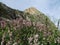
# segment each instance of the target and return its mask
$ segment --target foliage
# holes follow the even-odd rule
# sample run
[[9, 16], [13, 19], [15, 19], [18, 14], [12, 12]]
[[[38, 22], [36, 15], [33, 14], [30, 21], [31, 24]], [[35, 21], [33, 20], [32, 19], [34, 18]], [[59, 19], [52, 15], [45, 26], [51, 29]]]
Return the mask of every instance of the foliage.
[[[3, 45], [5, 44], [8, 45], [15, 45], [13, 44], [20, 45], [60, 45], [60, 32], [52, 21], [44, 14], [35, 9], [35, 12], [37, 13], [33, 14], [25, 13], [24, 11], [20, 11], [18, 10], [12, 9], [3, 4], [0, 4], [0, 13], [1, 17], [6, 18], [4, 19], [7, 19], [2, 21], [6, 21], [4, 22], [8, 24], [5, 24], [8, 26], [1, 28], [1, 24], [4, 24], [2, 23], [1, 23], [2, 19], [1, 21], [0, 19], [0, 44], [3, 43]], [[8, 18], [9, 21], [7, 21]]]

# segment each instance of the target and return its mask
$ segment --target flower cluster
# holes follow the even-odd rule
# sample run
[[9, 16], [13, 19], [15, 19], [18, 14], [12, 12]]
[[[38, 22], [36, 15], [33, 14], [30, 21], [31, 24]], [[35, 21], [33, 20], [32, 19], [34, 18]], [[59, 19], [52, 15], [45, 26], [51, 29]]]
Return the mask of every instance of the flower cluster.
[[3, 20], [1, 20], [0, 23], [1, 28], [7, 27], [6, 26], [6, 22]]

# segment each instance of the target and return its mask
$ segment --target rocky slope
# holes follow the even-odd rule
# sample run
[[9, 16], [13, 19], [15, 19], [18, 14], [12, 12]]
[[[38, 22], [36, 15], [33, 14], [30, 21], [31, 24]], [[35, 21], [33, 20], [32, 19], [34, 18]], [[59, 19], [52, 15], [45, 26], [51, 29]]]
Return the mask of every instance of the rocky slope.
[[4, 45], [52, 45], [59, 44], [60, 43], [59, 30], [58, 32], [57, 28], [51, 20], [44, 14], [33, 7], [27, 9], [23, 11], [16, 10], [11, 8], [0, 2], [0, 44], [2, 45], [6, 44]]

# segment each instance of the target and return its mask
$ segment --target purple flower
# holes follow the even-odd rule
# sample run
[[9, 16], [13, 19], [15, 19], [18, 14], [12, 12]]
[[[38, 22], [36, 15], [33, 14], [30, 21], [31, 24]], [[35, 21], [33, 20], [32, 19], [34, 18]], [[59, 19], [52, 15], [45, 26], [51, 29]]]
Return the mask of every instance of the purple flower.
[[7, 27], [6, 26], [6, 22], [2, 20], [1, 22], [0, 20], [0, 24], [1, 28]]

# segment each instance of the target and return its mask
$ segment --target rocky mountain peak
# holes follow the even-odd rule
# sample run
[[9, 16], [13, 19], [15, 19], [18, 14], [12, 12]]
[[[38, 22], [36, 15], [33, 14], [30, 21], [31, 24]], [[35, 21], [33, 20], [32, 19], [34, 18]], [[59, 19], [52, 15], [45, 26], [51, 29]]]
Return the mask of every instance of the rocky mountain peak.
[[40, 14], [40, 10], [39, 12], [35, 7], [31, 7], [27, 9], [26, 8], [25, 12], [33, 15], [34, 14]]

